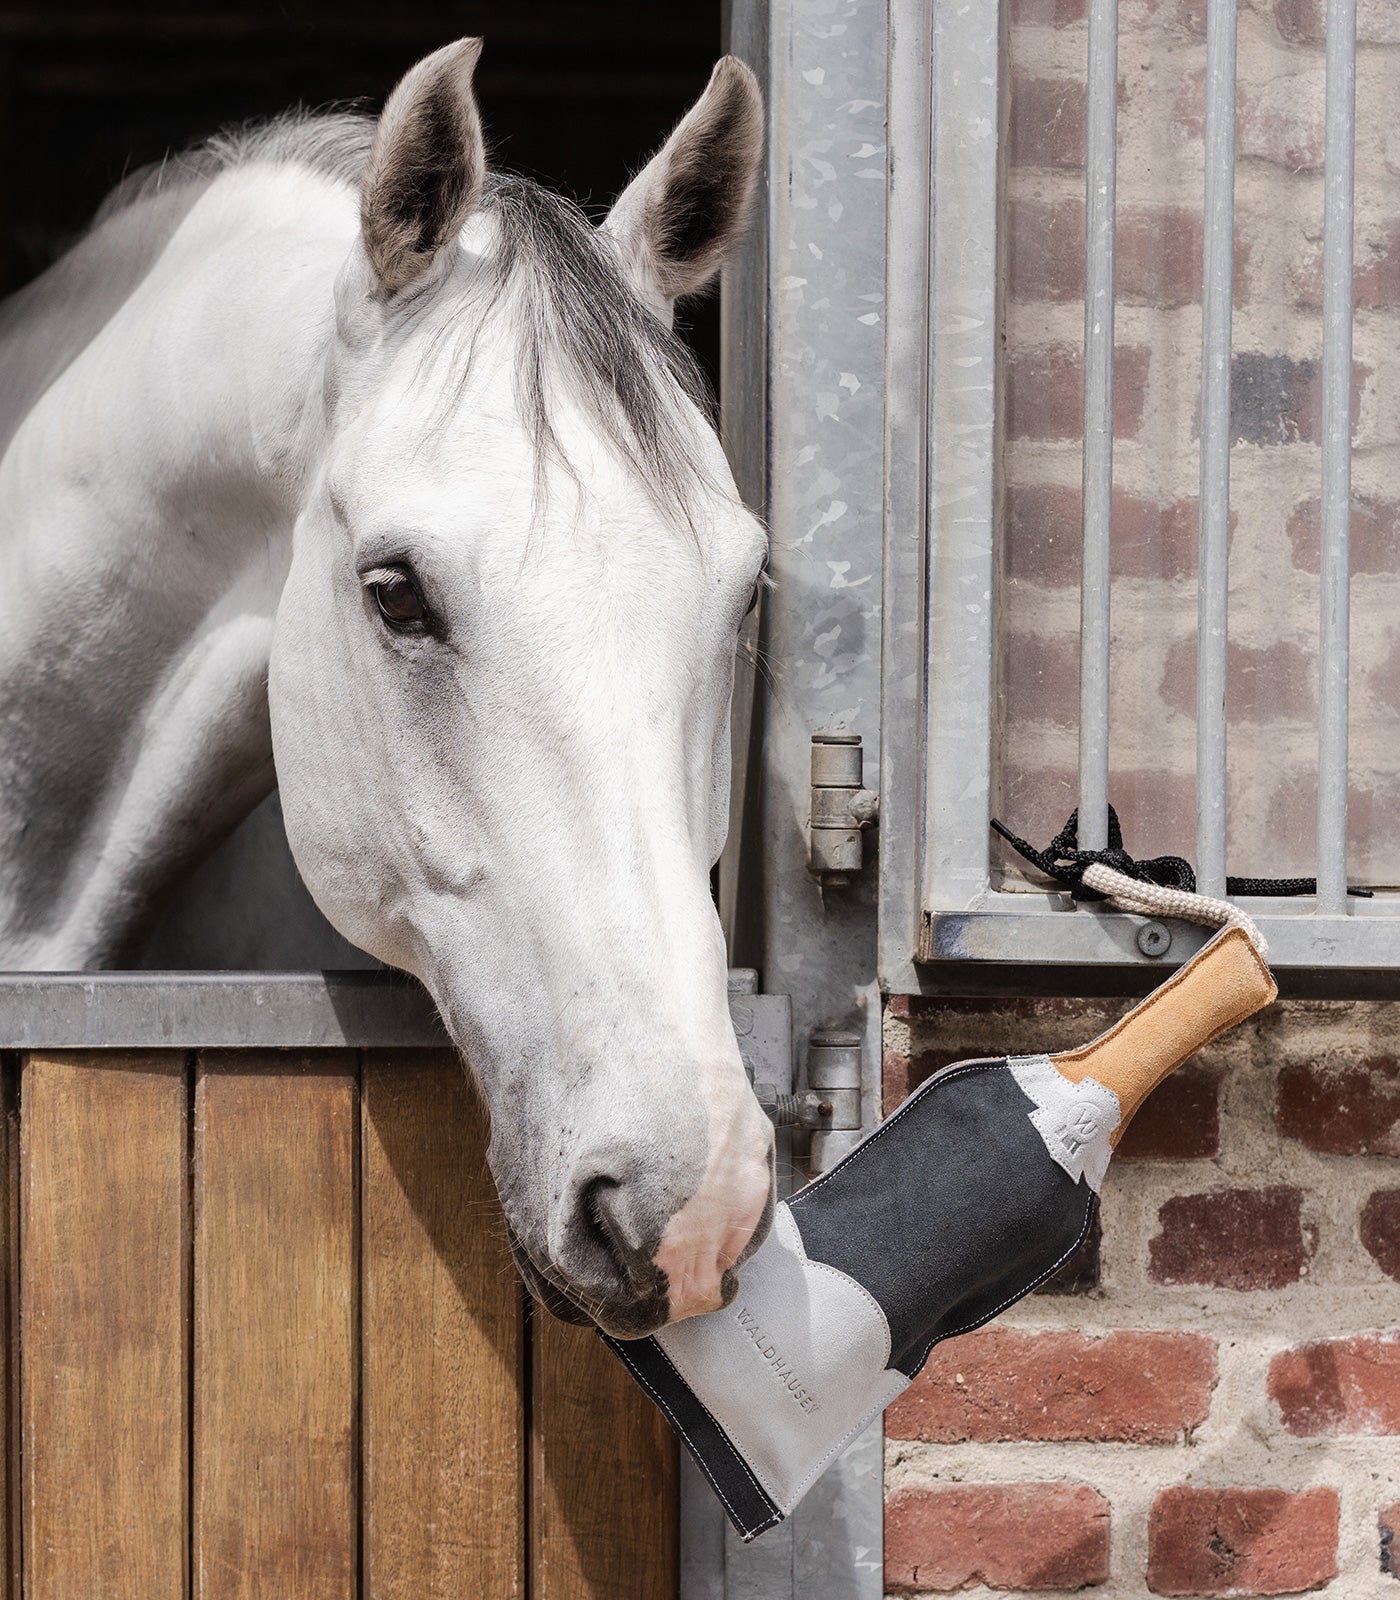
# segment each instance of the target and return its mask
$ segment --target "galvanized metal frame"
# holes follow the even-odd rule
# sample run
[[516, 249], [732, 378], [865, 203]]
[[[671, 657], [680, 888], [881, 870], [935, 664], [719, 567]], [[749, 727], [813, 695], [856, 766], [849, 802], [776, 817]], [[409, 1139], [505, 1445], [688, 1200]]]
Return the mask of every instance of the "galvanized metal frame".
[[[720, 868], [720, 902], [734, 964], [759, 968], [765, 991], [791, 996], [799, 1077], [805, 1073], [806, 1038], [818, 1026], [854, 1029], [863, 1038], [863, 1114], [867, 1128], [878, 1119], [881, 1007], [876, 971], [876, 894], [873, 878], [826, 890], [807, 870], [811, 736], [820, 730], [859, 734], [871, 774], [881, 758], [880, 702], [883, 439], [886, 3], [875, 0], [727, 0], [727, 43], [755, 67], [766, 90], [769, 124], [765, 206], [754, 238], [726, 277], [722, 316], [724, 432], [741, 489], [770, 526], [772, 588], [763, 594], [751, 644], [763, 652], [763, 671], [741, 674], [733, 745], [735, 777], [730, 843]], [[882, 1594], [882, 1436], [876, 1426], [826, 1474], [789, 1521], [750, 1548], [696, 1520], [683, 1520], [683, 1600], [874, 1600]]]
[[[890, 0], [891, 37], [915, 42], [891, 57], [885, 539], [880, 978], [891, 992], [1108, 992], [1142, 990], [1201, 944], [1204, 935], [1174, 928], [1168, 950], [1148, 956], [1137, 944], [1140, 919], [1074, 903], [1066, 894], [993, 888], [988, 832], [994, 789], [993, 690], [999, 495], [997, 414], [1004, 50], [1001, 0]], [[1324, 407], [1318, 856], [1318, 897], [1250, 902], [1287, 991], [1364, 994], [1392, 987], [1400, 956], [1400, 911], [1392, 894], [1361, 901], [1346, 895], [1346, 764], [1355, 0], [1328, 0]], [[1198, 868], [1206, 891], [1224, 891], [1230, 371], [1236, 0], [1210, 0], [1208, 18], [1198, 674]], [[1084, 514], [1081, 608], [1080, 839], [1104, 841], [1107, 808], [1109, 556], [1111, 546], [1114, 148], [1117, 74], [1115, 0], [1091, 0], [1088, 53]]]
[[[428, 992], [401, 972], [354, 970], [319, 972], [202, 972], [0, 973], [0, 1050], [117, 1050], [453, 1048]], [[756, 994], [752, 973], [730, 972], [730, 1011], [743, 1061], [756, 1082], [776, 1082], [781, 1089], [790, 1075], [791, 1025], [787, 997]]]

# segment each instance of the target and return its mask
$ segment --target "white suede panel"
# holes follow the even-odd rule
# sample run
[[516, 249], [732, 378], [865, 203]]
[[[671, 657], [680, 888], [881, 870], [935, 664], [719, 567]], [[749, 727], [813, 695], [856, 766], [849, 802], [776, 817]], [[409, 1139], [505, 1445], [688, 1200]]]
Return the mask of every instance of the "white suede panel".
[[688, 1385], [718, 1421], [776, 1505], [786, 1516], [841, 1450], [909, 1384], [903, 1373], [888, 1369], [891, 1333], [881, 1307], [863, 1286], [834, 1268], [808, 1259], [788, 1205], [779, 1204], [770, 1238], [742, 1271], [738, 1296], [728, 1308], [662, 1328], [655, 1337]]
[[1056, 1069], [1047, 1055], [1009, 1058], [1007, 1067], [1024, 1093], [1036, 1103], [1037, 1111], [1028, 1114], [1051, 1156], [1075, 1181], [1082, 1176], [1098, 1194], [1113, 1152], [1111, 1137], [1122, 1117], [1117, 1093], [1088, 1076], [1075, 1085]]

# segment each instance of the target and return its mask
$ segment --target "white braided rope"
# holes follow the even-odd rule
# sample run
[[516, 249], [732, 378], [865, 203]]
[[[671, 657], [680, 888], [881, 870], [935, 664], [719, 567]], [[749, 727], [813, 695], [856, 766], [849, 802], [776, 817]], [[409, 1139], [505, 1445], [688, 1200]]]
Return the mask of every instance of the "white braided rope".
[[1263, 958], [1267, 956], [1268, 946], [1258, 927], [1247, 914], [1229, 901], [1195, 894], [1131, 878], [1101, 863], [1092, 863], [1084, 869], [1082, 883], [1103, 895], [1113, 904], [1123, 910], [1145, 916], [1178, 918], [1217, 928], [1240, 927]]

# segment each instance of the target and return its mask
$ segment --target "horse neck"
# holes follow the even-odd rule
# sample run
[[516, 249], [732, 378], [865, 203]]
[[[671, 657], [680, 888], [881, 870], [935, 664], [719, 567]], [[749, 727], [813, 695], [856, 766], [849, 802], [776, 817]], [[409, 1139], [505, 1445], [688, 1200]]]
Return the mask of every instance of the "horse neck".
[[[60, 269], [8, 315], [0, 376], [34, 395], [0, 458], [0, 576], [26, 599], [23, 618], [0, 639], [0, 685], [7, 725], [0, 751], [0, 965], [36, 967], [100, 965], [114, 961], [163, 889], [274, 787], [265, 685], [272, 624], [289, 563], [292, 526], [321, 444], [320, 376], [333, 326], [333, 281], [354, 237], [357, 210], [352, 192], [300, 168], [247, 166], [206, 182], [163, 237], [165, 217], [147, 217], [148, 229], [100, 227], [81, 247], [87, 257], [136, 244], [151, 260], [139, 279], [125, 256], [109, 276]], [[85, 280], [132, 285], [105, 318], [82, 293]], [[71, 329], [98, 324], [78, 349]]]

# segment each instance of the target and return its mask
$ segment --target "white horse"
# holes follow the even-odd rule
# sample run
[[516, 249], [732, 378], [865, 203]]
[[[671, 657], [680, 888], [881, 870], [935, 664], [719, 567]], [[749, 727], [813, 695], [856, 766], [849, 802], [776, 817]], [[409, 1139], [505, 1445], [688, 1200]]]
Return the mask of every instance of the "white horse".
[[731, 58], [597, 230], [570, 203], [521, 179], [488, 173], [471, 79], [480, 41], [462, 40], [420, 61], [397, 87], [379, 120], [298, 117], [213, 143], [116, 193], [78, 247], [0, 311], [0, 567], [10, 602], [0, 638], [0, 966], [43, 970], [114, 964], [175, 877], [278, 785], [296, 863], [323, 912], [355, 945], [423, 980], [478, 1079], [492, 1115], [492, 1166], [522, 1271], [540, 1296], [628, 1336], [721, 1304], [772, 1213], [772, 1135], [747, 1084], [727, 1012], [725, 952], [708, 882], [725, 831], [729, 705], [738, 627], [766, 557], [764, 531], [738, 500], [689, 359], [670, 331], [672, 302], [708, 283], [743, 226], [761, 144], [761, 101], [751, 73]]

